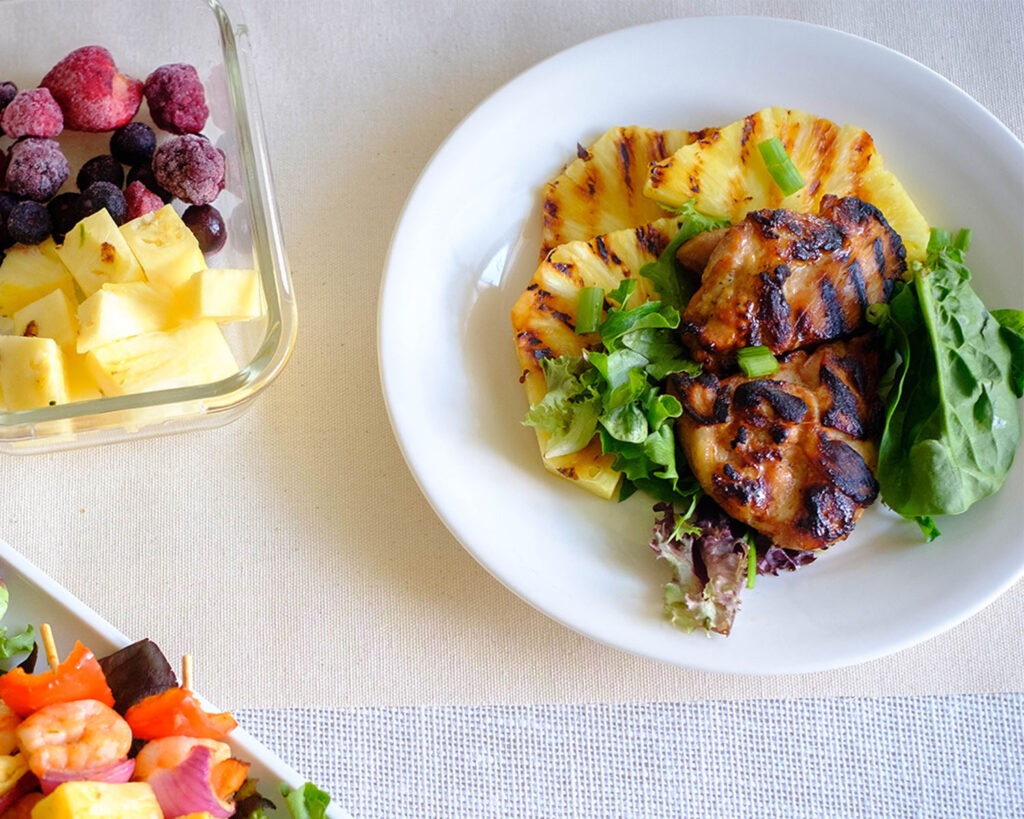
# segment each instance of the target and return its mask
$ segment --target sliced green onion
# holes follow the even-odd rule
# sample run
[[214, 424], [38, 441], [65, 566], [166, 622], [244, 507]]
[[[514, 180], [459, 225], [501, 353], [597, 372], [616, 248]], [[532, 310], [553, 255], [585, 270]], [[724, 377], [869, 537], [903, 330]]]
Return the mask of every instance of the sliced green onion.
[[802, 188], [805, 183], [800, 173], [789, 156], [781, 140], [776, 136], [758, 143], [758, 148], [765, 163], [768, 171], [785, 196], [789, 196]]
[[757, 551], [753, 541], [753, 537], [748, 534], [746, 538], [748, 546], [748, 558], [746, 584], [746, 588], [754, 588], [756, 579], [757, 569]]
[[576, 327], [577, 334], [585, 334], [597, 331], [600, 324], [605, 295], [603, 288], [595, 286], [580, 289], [578, 300]]
[[739, 366], [747, 377], [756, 378], [770, 375], [777, 371], [779, 367], [778, 362], [768, 347], [762, 346], [753, 346], [738, 350], [737, 358]]

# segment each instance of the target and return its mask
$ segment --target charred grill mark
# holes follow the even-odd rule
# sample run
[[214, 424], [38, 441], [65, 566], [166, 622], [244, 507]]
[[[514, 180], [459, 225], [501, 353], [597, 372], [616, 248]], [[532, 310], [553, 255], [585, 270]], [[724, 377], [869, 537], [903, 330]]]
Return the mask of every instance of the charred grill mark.
[[832, 281], [826, 278], [821, 278], [819, 285], [819, 291], [825, 312], [824, 318], [826, 323], [826, 338], [835, 338], [843, 334], [846, 330], [846, 319], [842, 304]]
[[877, 497], [878, 485], [871, 471], [858, 452], [842, 441], [830, 438], [822, 433], [818, 440], [818, 450], [821, 457], [821, 465], [837, 489], [858, 504], [864, 505], [872, 503]]
[[610, 258], [610, 255], [607, 247], [603, 235], [598, 235], [593, 244], [594, 248], [601, 260], [607, 264]]
[[741, 133], [740, 144], [745, 147], [751, 136], [755, 131], [756, 118], [752, 115], [746, 117], [744, 120], [743, 127]]
[[784, 285], [790, 274], [790, 269], [785, 265], [779, 265], [771, 273], [765, 272], [760, 273], [761, 287], [755, 313], [756, 321], [751, 328], [751, 336], [759, 336], [758, 340], [750, 339], [754, 343], [768, 341], [770, 347], [790, 337], [792, 330], [792, 310], [785, 296]]
[[746, 443], [749, 437], [748, 432], [746, 427], [742, 425], [737, 428], [736, 434], [731, 443], [730, 446], [734, 449]]
[[777, 417], [792, 423], [798, 423], [803, 420], [809, 409], [805, 401], [781, 388], [780, 382], [767, 379], [758, 379], [743, 382], [735, 388], [734, 397], [735, 405], [745, 410], [753, 409], [765, 401]]
[[551, 310], [551, 315], [572, 331], [575, 332], [575, 323], [573, 317], [561, 311]]
[[729, 417], [730, 404], [733, 396], [733, 390], [729, 385], [718, 391], [713, 408], [713, 418], [715, 423], [725, 423]]
[[876, 237], [873, 243], [873, 254], [876, 267], [880, 274], [884, 275], [887, 267], [887, 263], [884, 244], [881, 237]]
[[536, 361], [545, 358], [553, 358], [554, 354], [541, 338], [532, 331], [525, 330], [517, 334], [516, 338], [518, 346], [522, 348], [533, 348], [530, 351]]
[[779, 424], [775, 424], [770, 427], [769, 434], [773, 442], [778, 445], [784, 443], [789, 436], [789, 430], [786, 426]]
[[634, 232], [639, 246], [643, 251], [656, 258], [662, 253], [668, 242], [665, 236], [658, 230], [648, 225], [636, 227]]
[[853, 286], [853, 289], [862, 315], [867, 308], [869, 303], [865, 279], [859, 261], [855, 259], [851, 262], [846, 271]]
[[533, 291], [538, 289], [539, 285], [535, 282], [531, 282], [526, 288], [527, 291]]
[[712, 480], [715, 486], [725, 497], [733, 499], [744, 506], [750, 506], [760, 501], [764, 496], [764, 488], [755, 480], [743, 478], [731, 465], [726, 464], [722, 471], [714, 473]]
[[633, 154], [632, 145], [628, 139], [623, 139], [618, 142], [618, 156], [623, 180], [627, 191], [632, 191], [631, 170], [633, 159]]
[[809, 487], [804, 493], [803, 500], [804, 513], [796, 522], [798, 526], [808, 532], [817, 540], [829, 542], [842, 538], [851, 532], [856, 520], [857, 508], [848, 497], [833, 486], [825, 484], [816, 484]]
[[820, 377], [822, 384], [829, 393], [830, 405], [822, 416], [822, 423], [858, 439], [863, 439], [865, 435], [865, 426], [864, 421], [861, 417], [859, 403], [856, 396], [843, 380], [827, 367], [823, 366], [820, 371]]
[[590, 153], [584, 146], [577, 142], [577, 157], [581, 160], [586, 161], [590, 159]]

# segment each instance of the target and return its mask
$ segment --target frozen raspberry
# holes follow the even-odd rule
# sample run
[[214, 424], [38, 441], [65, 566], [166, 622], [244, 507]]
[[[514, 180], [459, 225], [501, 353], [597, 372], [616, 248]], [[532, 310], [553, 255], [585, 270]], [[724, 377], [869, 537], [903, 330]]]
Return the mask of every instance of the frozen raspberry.
[[175, 63], [159, 67], [149, 75], [144, 86], [144, 93], [152, 119], [157, 126], [173, 134], [200, 133], [205, 125], [209, 112], [205, 99], [205, 91], [195, 68], [189, 64]]
[[78, 204], [77, 215], [79, 219], [83, 218], [104, 209], [108, 211], [116, 224], [120, 225], [125, 221], [127, 208], [124, 194], [118, 186], [106, 181], [97, 181], [88, 186], [81, 194]]
[[118, 129], [112, 134], [110, 142], [111, 154], [120, 162], [129, 166], [149, 164], [157, 144], [156, 135], [150, 126], [142, 122], [131, 122]]
[[25, 200], [17, 204], [11, 211], [7, 218], [6, 225], [8, 234], [13, 241], [28, 245], [35, 245], [40, 243], [50, 236], [52, 229], [51, 217], [45, 205], [31, 200]]
[[133, 167], [129, 169], [126, 177], [126, 181], [129, 185], [135, 181], [139, 181], [151, 191], [157, 194], [166, 205], [173, 201], [174, 195], [162, 188], [157, 181], [150, 164], [146, 164]]
[[142, 182], [136, 180], [130, 183], [124, 191], [124, 195], [126, 203], [126, 221], [130, 221], [145, 214], [161, 209], [165, 204], [161, 197], [147, 188]]
[[63, 129], [63, 115], [59, 106], [49, 90], [45, 88], [36, 88], [18, 92], [11, 102], [4, 108], [0, 121], [0, 126], [7, 136], [16, 139], [28, 136], [46, 138], [53, 138], [60, 134]]
[[111, 182], [120, 188], [124, 183], [124, 170], [120, 163], [112, 156], [108, 154], [93, 157], [85, 162], [80, 169], [76, 177], [76, 183], [80, 191], [84, 190], [95, 181], [104, 181]]
[[65, 235], [72, 229], [79, 219], [79, 207], [80, 193], [72, 191], [68, 191], [58, 194], [46, 204], [51, 218], [53, 236], [58, 243], [63, 242]]
[[44, 202], [54, 196], [70, 175], [70, 166], [58, 143], [53, 140], [28, 137], [18, 141], [11, 147], [9, 161], [6, 173], [6, 180], [9, 191], [18, 196]]
[[225, 185], [225, 155], [205, 138], [194, 134], [186, 134], [171, 138], [158, 147], [154, 155], [152, 167], [158, 184], [180, 199], [190, 204], [204, 204], [214, 201]]
[[41, 85], [49, 89], [63, 111], [65, 129], [92, 132], [112, 131], [132, 120], [141, 105], [143, 82], [119, 72], [109, 51], [100, 46], [85, 46], [73, 51], [55, 65], [43, 78]]
[[221, 214], [212, 204], [190, 205], [182, 214], [183, 221], [196, 238], [203, 254], [212, 254], [222, 249], [226, 242], [227, 236], [225, 223]]

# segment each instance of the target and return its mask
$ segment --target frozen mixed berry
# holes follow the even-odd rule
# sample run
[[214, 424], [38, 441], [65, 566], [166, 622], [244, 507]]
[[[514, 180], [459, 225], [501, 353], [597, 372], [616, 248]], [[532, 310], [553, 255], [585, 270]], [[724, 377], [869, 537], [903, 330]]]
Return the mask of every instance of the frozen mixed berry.
[[46, 138], [53, 138], [60, 134], [63, 129], [63, 115], [60, 107], [47, 88], [35, 88], [19, 91], [3, 110], [0, 120], [0, 127], [6, 135], [13, 139], [17, 139], [28, 136]]
[[173, 201], [174, 196], [159, 185], [153, 172], [152, 167], [148, 164], [131, 167], [126, 176], [126, 181], [129, 185], [135, 181], [139, 181], [147, 188], [158, 195], [166, 205]]
[[15, 242], [30, 245], [40, 244], [52, 234], [52, 222], [49, 212], [44, 204], [30, 200], [25, 200], [17, 204], [11, 211], [6, 220], [6, 228], [9, 236]]
[[102, 154], [91, 158], [82, 165], [76, 177], [76, 183], [79, 189], [83, 191], [96, 181], [106, 181], [120, 187], [124, 184], [124, 170], [120, 162], [111, 155], [107, 154]]
[[62, 242], [66, 234], [72, 229], [79, 219], [79, 207], [80, 193], [73, 191], [66, 191], [56, 195], [47, 204], [52, 224], [52, 231], [54, 238], [57, 242]]
[[224, 246], [227, 236], [225, 223], [221, 214], [212, 204], [191, 205], [185, 209], [181, 218], [195, 236], [204, 255], [217, 252]]
[[125, 196], [120, 187], [109, 182], [97, 181], [88, 186], [82, 193], [78, 202], [77, 215], [79, 219], [83, 218], [104, 209], [108, 211], [116, 224], [120, 225], [125, 221], [127, 212]]
[[0, 84], [0, 112], [13, 100], [16, 95], [18, 90], [16, 85], [12, 82], [8, 81], [2, 81]]
[[149, 165], [157, 144], [157, 139], [153, 130], [148, 124], [141, 122], [131, 122], [118, 129], [112, 134], [110, 142], [111, 154], [119, 161], [127, 166], [144, 165]]
[[200, 133], [205, 125], [209, 114], [203, 85], [195, 68], [190, 64], [176, 63], [159, 67], [149, 75], [144, 86], [144, 93], [152, 119], [157, 126], [173, 134]]
[[225, 186], [225, 154], [202, 136], [186, 134], [171, 138], [158, 147], [154, 155], [152, 166], [158, 184], [178, 198], [190, 204], [205, 204], [213, 201]]
[[1, 146], [0, 149], [0, 187], [2, 187], [4, 183], [8, 161], [8, 155]]
[[123, 192], [126, 204], [126, 221], [130, 221], [142, 215], [156, 211], [163, 207], [165, 203], [161, 197], [149, 189], [141, 182], [137, 180], [130, 183]]
[[18, 196], [44, 202], [54, 196], [70, 175], [70, 166], [58, 143], [53, 140], [29, 137], [18, 141], [11, 147], [6, 176], [8, 190]]
[[0, 251], [11, 246], [13, 242], [6, 230], [6, 221], [12, 209], [22, 200], [10, 193], [5, 191], [0, 191]]
[[78, 48], [59, 61], [43, 78], [41, 86], [48, 88], [64, 113], [64, 127], [70, 130], [93, 132], [112, 131], [132, 120], [141, 105], [143, 85], [141, 80], [123, 74], [118, 70], [111, 54], [104, 47], [92, 45]]

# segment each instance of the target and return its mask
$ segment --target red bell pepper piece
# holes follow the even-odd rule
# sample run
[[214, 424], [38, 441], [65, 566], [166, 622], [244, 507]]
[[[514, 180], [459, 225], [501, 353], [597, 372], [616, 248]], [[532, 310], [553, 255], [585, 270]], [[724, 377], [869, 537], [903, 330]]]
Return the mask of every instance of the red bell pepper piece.
[[229, 712], [219, 713], [210, 713], [204, 710], [192, 692], [182, 688], [171, 688], [145, 698], [129, 708], [125, 714], [125, 718], [131, 728], [134, 737], [145, 740], [150, 740], [173, 736], [183, 736], [221, 740], [237, 726], [237, 722]]
[[0, 698], [19, 716], [23, 718], [50, 704], [87, 699], [97, 700], [113, 708], [114, 699], [97, 658], [91, 651], [77, 641], [73, 650], [57, 668], [30, 675], [20, 668], [13, 669], [0, 677]]

